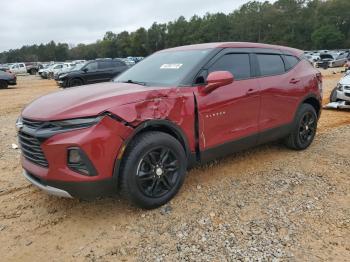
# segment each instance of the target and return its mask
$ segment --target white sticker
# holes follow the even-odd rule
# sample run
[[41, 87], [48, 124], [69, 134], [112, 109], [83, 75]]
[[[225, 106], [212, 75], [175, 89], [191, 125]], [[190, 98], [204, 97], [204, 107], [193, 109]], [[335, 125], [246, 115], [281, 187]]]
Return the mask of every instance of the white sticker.
[[160, 69], [178, 69], [184, 64], [164, 64], [162, 65], [161, 65]]

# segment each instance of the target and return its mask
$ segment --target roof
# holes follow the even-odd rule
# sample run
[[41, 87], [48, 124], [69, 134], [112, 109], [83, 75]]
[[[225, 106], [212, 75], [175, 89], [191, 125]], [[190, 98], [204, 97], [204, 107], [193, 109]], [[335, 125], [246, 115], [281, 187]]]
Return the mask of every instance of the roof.
[[255, 48], [274, 49], [278, 50], [285, 51], [294, 55], [299, 56], [303, 54], [303, 51], [301, 50], [289, 47], [259, 43], [245, 42], [217, 42], [213, 43], [208, 43], [189, 45], [176, 47], [163, 50], [161, 51], [172, 51], [193, 50], [207, 49], [222, 48]]

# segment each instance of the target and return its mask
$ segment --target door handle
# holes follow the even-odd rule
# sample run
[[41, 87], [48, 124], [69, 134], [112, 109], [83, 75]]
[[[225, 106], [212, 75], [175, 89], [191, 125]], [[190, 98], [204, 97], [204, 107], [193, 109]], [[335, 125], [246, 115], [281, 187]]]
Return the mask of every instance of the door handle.
[[291, 84], [296, 84], [300, 82], [300, 80], [298, 79], [292, 78], [290, 81]]
[[246, 95], [249, 95], [255, 93], [255, 90], [252, 88], [251, 88], [246, 91]]

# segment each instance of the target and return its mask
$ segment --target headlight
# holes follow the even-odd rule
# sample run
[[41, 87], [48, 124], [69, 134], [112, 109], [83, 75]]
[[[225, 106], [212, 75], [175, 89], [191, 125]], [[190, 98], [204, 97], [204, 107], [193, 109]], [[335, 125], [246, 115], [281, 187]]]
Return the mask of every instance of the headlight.
[[339, 82], [337, 85], [337, 89], [340, 91], [343, 91], [343, 87]]
[[81, 118], [73, 119], [58, 121], [51, 121], [50, 124], [51, 126], [64, 129], [71, 129], [87, 127], [91, 126], [98, 123], [103, 117], [104, 116], [99, 116], [95, 117]]
[[65, 78], [68, 74], [62, 74], [60, 75], [59, 76], [60, 80], [61, 78]]
[[16, 122], [16, 130], [19, 131], [23, 128], [23, 124], [22, 117], [19, 117]]

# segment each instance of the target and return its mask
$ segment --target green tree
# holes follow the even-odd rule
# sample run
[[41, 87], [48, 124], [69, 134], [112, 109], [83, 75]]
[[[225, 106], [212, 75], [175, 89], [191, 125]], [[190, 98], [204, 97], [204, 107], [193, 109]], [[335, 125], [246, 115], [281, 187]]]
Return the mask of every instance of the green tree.
[[316, 48], [329, 49], [337, 48], [337, 47], [341, 46], [344, 40], [344, 35], [335, 27], [331, 25], [324, 25], [319, 28], [313, 32], [311, 37], [313, 43]]

